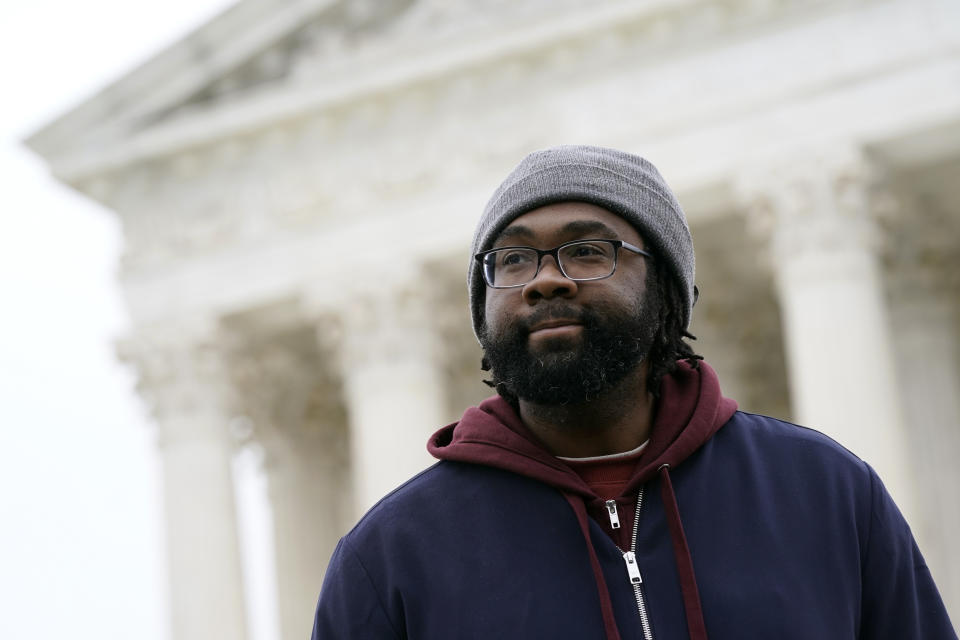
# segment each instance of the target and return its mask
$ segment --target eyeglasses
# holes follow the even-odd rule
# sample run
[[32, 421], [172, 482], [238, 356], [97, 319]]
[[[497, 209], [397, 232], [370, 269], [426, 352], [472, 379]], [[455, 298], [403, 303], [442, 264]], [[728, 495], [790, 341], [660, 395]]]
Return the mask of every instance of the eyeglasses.
[[617, 265], [618, 249], [623, 248], [651, 259], [651, 254], [635, 246], [620, 240], [596, 239], [586, 239], [569, 242], [548, 250], [541, 250], [530, 247], [516, 246], [496, 248], [476, 254], [475, 259], [480, 263], [482, 272], [487, 285], [492, 288], [508, 288], [524, 286], [536, 278], [542, 265], [542, 258], [547, 255], [552, 256], [562, 274], [572, 281], [588, 281], [604, 279], [613, 275]]

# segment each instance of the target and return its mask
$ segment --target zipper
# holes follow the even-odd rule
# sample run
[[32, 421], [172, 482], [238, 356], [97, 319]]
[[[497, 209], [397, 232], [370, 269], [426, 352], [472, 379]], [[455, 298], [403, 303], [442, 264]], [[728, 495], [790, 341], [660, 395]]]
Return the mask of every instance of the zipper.
[[605, 503], [608, 513], [612, 529], [619, 529], [621, 525], [618, 514], [617, 507], [615, 500], [607, 500]]
[[[634, 591], [643, 632], [644, 640], [654, 640], [641, 588], [642, 584], [642, 577], [637, 563], [635, 554], [638, 531], [638, 526], [643, 499], [643, 488], [642, 485], [638, 492], [635, 514], [632, 531], [630, 550], [623, 553], [629, 579]], [[611, 518], [611, 523], [613, 527], [613, 519], [617, 517], [617, 524], [613, 528], [619, 528], [619, 518], [616, 512], [615, 502], [608, 500], [606, 504]]]

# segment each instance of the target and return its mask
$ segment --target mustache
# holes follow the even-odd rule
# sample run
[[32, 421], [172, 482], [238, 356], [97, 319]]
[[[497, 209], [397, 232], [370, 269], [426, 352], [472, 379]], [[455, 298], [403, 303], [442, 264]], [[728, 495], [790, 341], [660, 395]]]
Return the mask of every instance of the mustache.
[[522, 329], [524, 333], [528, 334], [533, 326], [545, 322], [553, 320], [571, 320], [583, 324], [588, 324], [592, 318], [584, 309], [579, 309], [571, 305], [560, 303], [550, 305], [538, 308], [522, 323]]

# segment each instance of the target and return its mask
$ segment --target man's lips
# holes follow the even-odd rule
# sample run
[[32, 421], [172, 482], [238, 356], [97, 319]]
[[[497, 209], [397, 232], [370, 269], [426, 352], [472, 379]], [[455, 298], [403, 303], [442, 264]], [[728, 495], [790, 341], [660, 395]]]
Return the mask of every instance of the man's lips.
[[529, 333], [531, 336], [536, 335], [540, 336], [553, 335], [560, 335], [577, 331], [583, 326], [575, 320], [558, 320], [554, 319], [536, 324], [530, 328]]

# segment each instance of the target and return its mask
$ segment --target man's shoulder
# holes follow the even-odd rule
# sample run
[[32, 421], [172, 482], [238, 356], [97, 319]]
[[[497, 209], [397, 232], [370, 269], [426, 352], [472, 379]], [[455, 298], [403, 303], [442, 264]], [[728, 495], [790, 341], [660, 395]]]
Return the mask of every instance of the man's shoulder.
[[727, 437], [751, 441], [766, 447], [787, 449], [794, 453], [806, 451], [815, 454], [828, 456], [840, 463], [848, 463], [859, 467], [864, 463], [858, 456], [827, 435], [815, 429], [772, 417], [738, 410], [718, 434]]
[[425, 502], [434, 502], [440, 499], [444, 493], [444, 485], [449, 483], [452, 475], [456, 476], [456, 466], [442, 461], [435, 463], [412, 477], [385, 495], [366, 511], [354, 527], [354, 531], [365, 528], [372, 522], [386, 518], [393, 518], [399, 513], [407, 511], [412, 507]]
[[[456, 522], [463, 523], [472, 513], [490, 506], [527, 499], [522, 496], [544, 498], [552, 491], [545, 485], [520, 475], [484, 465], [447, 461], [439, 461], [411, 478], [386, 495], [370, 508], [347, 535], [350, 540], [366, 540], [370, 537], [416, 535], [425, 528], [435, 531], [461, 527]], [[528, 496], [532, 492], [538, 495]]]
[[761, 415], [737, 412], [698, 453], [689, 471], [701, 479], [708, 479], [714, 498], [714, 504], [725, 497], [737, 504], [745, 500], [768, 505], [782, 522], [794, 522], [798, 532], [811, 530], [793, 519], [800, 514], [805, 514], [801, 520], [816, 517], [815, 529], [841, 528], [843, 522], [856, 521], [865, 528], [856, 530], [858, 535], [865, 533], [878, 483], [874, 472], [863, 460], [823, 433], [785, 421]]
[[717, 448], [738, 459], [742, 458], [760, 466], [808, 470], [803, 476], [808, 480], [817, 477], [825, 479], [829, 476], [837, 480], [841, 476], [861, 487], [869, 486], [872, 471], [867, 463], [854, 453], [824, 433], [811, 428], [768, 416], [737, 411], [727, 424], [715, 435], [713, 445]]

